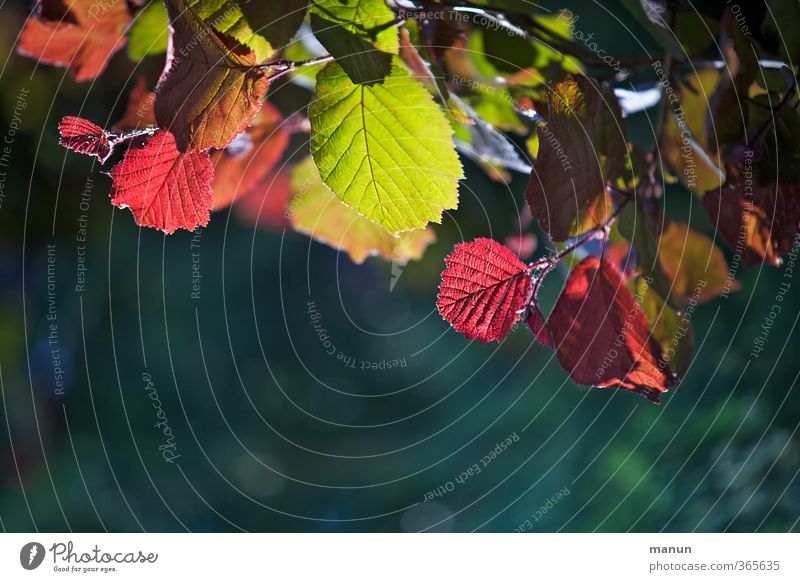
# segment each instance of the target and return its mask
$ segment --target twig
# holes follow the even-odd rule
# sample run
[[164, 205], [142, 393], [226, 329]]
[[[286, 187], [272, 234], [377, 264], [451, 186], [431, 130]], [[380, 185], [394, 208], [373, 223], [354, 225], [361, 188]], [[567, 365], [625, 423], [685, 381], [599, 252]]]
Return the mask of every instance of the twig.
[[329, 62], [335, 58], [331, 54], [326, 54], [302, 61], [292, 61], [281, 59], [257, 65], [253, 68], [264, 70], [275, 69], [275, 72], [267, 76], [268, 81], [272, 81], [281, 77], [288, 73], [303, 67]]

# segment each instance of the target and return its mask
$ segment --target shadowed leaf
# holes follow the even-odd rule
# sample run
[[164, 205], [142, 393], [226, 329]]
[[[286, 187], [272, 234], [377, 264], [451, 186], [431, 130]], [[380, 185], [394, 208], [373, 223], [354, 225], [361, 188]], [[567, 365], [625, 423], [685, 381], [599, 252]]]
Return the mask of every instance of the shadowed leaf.
[[565, 81], [558, 83], [548, 95], [549, 116], [548, 123], [538, 129], [539, 141], [538, 155], [526, 194], [526, 198], [534, 215], [554, 241], [563, 241], [606, 222], [613, 209], [607, 189], [607, 183], [614, 180], [624, 171], [627, 147], [617, 100], [610, 88], [600, 87], [585, 76], [571, 74]]
[[315, 35], [343, 69], [354, 83], [371, 85], [380, 82], [392, 71], [392, 55], [397, 55], [399, 51], [399, 40], [393, 12], [388, 8], [383, 0], [317, 0], [311, 4], [310, 15], [310, 22]]
[[548, 319], [547, 326], [552, 335], [559, 361], [575, 383], [605, 388], [610, 387], [624, 388], [641, 394], [654, 402], [675, 383], [675, 378], [663, 358], [661, 347], [650, 333], [647, 318], [613, 266], [597, 257], [589, 257], [580, 263], [572, 272]]
[[255, 32], [266, 39], [276, 50], [283, 48], [294, 36], [301, 26], [308, 9], [309, 0], [285, 0], [281, 1], [269, 0], [239, 0], [240, 7], [248, 22]]

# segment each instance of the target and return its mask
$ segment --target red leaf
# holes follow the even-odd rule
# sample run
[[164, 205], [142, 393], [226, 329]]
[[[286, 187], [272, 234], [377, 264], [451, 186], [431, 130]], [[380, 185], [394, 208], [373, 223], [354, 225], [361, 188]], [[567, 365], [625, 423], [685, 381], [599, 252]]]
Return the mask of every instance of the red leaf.
[[166, 130], [161, 130], [146, 141], [142, 147], [129, 149], [123, 160], [112, 169], [111, 176], [114, 182], [111, 193], [112, 204], [121, 208], [130, 207], [139, 226], [150, 226], [169, 234], [180, 228], [190, 230], [208, 224], [212, 202], [211, 181], [213, 177], [213, 168], [207, 152], [191, 151], [183, 154], [177, 150], [174, 136]]
[[70, 0], [68, 4], [66, 0], [41, 0], [37, 6], [37, 13], [29, 18], [21, 34], [18, 49], [19, 53], [48, 64], [69, 68], [72, 77], [79, 82], [93, 79], [103, 71], [111, 57], [126, 44], [126, 29], [131, 19], [126, 2], [115, 0], [100, 2], [96, 0]]
[[528, 311], [525, 321], [531, 331], [539, 342], [544, 345], [554, 348], [555, 346], [551, 333], [547, 327], [543, 316], [539, 308], [531, 307]]
[[97, 157], [100, 162], [104, 163], [112, 153], [113, 148], [109, 141], [107, 132], [95, 124], [83, 118], [71, 116], [65, 116], [59, 124], [60, 137], [59, 144], [80, 153]]
[[252, 126], [225, 149], [212, 153], [211, 158], [215, 168], [215, 174], [213, 182], [214, 202], [213, 210], [220, 210], [230, 205], [233, 201], [249, 195], [254, 188], [264, 188], [262, 180], [268, 177], [288, 145], [290, 135], [280, 127], [282, 120], [280, 112], [268, 102], [265, 102]]
[[511, 250], [491, 239], [479, 238], [472, 242], [458, 244], [446, 260], [447, 267], [443, 273], [437, 304], [440, 313], [456, 330], [470, 339], [477, 339], [482, 343], [502, 339], [517, 320], [530, 299], [532, 288], [530, 272], [527, 265], [520, 261]]
[[743, 262], [749, 266], [765, 261], [776, 266], [782, 263], [780, 255], [793, 247], [795, 237], [800, 231], [800, 186], [792, 184], [772, 184], [765, 186], [745, 184], [744, 176], [730, 180], [722, 188], [706, 192], [703, 198], [703, 205], [715, 226], [732, 249], [741, 254]]
[[166, 128], [173, 132], [180, 150], [197, 149], [224, 148], [251, 123], [261, 104], [261, 99], [267, 90], [268, 82], [263, 71], [255, 68], [255, 57], [249, 49], [220, 34], [200, 18], [184, 0], [166, 0], [171, 32], [166, 66], [156, 89], [155, 113], [160, 127]]
[[573, 270], [547, 322], [547, 326], [555, 343], [557, 356], [561, 364], [576, 383], [601, 387], [619, 387], [639, 393], [658, 403], [659, 396], [675, 383], [675, 377], [664, 360], [661, 347], [651, 335], [647, 319], [636, 301], [624, 284], [617, 270], [609, 263], [596, 257], [588, 257]]
[[292, 193], [289, 173], [284, 170], [280, 170], [275, 173], [264, 176], [240, 198], [236, 202], [233, 208], [236, 215], [243, 222], [256, 225], [267, 229], [279, 231], [290, 226], [287, 209]]

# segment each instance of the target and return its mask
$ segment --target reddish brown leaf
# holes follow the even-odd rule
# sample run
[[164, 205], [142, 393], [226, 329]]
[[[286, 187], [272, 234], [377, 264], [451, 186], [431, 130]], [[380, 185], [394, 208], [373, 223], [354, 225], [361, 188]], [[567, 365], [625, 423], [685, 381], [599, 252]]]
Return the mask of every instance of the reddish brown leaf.
[[267, 89], [268, 82], [262, 70], [254, 68], [255, 58], [250, 50], [219, 33], [197, 16], [184, 0], [166, 0], [171, 27], [171, 33], [166, 66], [156, 89], [155, 113], [159, 126], [169, 129], [175, 136], [178, 147], [182, 152], [191, 149], [203, 150], [211, 148], [223, 149], [250, 124], [261, 105], [260, 101]]
[[129, 95], [127, 108], [122, 118], [114, 125], [114, 129], [120, 131], [132, 131], [145, 128], [151, 126], [156, 126], [157, 122], [155, 118], [154, 107], [155, 94], [147, 89], [146, 83], [143, 76], [139, 76], [134, 86]]
[[69, 68], [71, 76], [78, 82], [94, 79], [103, 71], [111, 57], [126, 44], [125, 31], [131, 19], [126, 3], [121, 1], [98, 2], [98, 0], [41, 0], [37, 5], [36, 13], [26, 23], [20, 37], [18, 52], [47, 64]]
[[740, 254], [744, 263], [749, 266], [765, 261], [776, 266], [781, 264], [780, 255], [793, 247], [795, 237], [800, 231], [800, 184], [774, 184], [763, 186], [746, 182], [744, 177], [729, 179], [723, 188], [707, 192], [703, 198], [703, 205], [710, 217], [712, 222], [735, 253]]
[[661, 347], [651, 335], [646, 316], [623, 282], [617, 270], [610, 264], [596, 257], [589, 257], [581, 262], [573, 271], [547, 322], [547, 327], [551, 332], [559, 361], [576, 383], [601, 387], [616, 387], [638, 392], [654, 402], [675, 383], [675, 377], [664, 360]]
[[108, 133], [95, 124], [83, 118], [71, 116], [65, 116], [59, 124], [60, 137], [59, 144], [80, 153], [97, 157], [100, 162], [104, 163], [112, 153], [113, 148], [109, 141]]
[[528, 266], [519, 260], [510, 249], [490, 239], [479, 238], [474, 241], [456, 245], [455, 250], [446, 259], [447, 267], [443, 273], [437, 304], [440, 313], [456, 330], [470, 339], [477, 339], [482, 343], [502, 339], [517, 320], [530, 299], [532, 289], [531, 276]]
[[191, 151], [183, 154], [177, 150], [174, 136], [166, 130], [162, 130], [146, 140], [142, 147], [129, 149], [123, 160], [111, 170], [113, 185], [111, 193], [112, 204], [120, 208], [130, 208], [139, 226], [149, 226], [170, 234], [179, 228], [190, 230], [208, 223], [212, 202], [211, 181], [213, 177], [213, 168], [207, 152]]
[[545, 320], [540, 310], [535, 307], [530, 307], [526, 317], [525, 322], [538, 341], [542, 344], [554, 348], [555, 346], [552, 335], [546, 325]]
[[252, 126], [225, 149], [215, 152], [210, 156], [216, 169], [213, 183], [214, 201], [213, 211], [228, 207], [234, 200], [248, 196], [253, 188], [263, 188], [262, 180], [269, 176], [288, 145], [289, 134], [281, 128], [282, 118], [279, 111], [266, 101]]
[[614, 210], [607, 188], [608, 183], [615, 180], [624, 171], [627, 149], [618, 102], [611, 88], [599, 85], [583, 75], [569, 75], [567, 79], [555, 85], [548, 97], [549, 122], [538, 129], [539, 146], [537, 159], [525, 195], [532, 212], [554, 241], [563, 241], [604, 223]]
[[282, 169], [275, 173], [264, 176], [240, 198], [238, 198], [233, 208], [235, 214], [243, 223], [255, 225], [266, 229], [279, 231], [290, 226], [287, 208], [292, 195], [290, 174]]

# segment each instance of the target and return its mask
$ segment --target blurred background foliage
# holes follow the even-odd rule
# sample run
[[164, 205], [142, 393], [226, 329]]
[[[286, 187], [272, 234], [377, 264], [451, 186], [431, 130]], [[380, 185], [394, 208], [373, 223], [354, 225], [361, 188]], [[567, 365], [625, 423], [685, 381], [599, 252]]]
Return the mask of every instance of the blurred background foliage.
[[[216, 213], [200, 236], [181, 231], [171, 236], [136, 227], [128, 211], [114, 209], [106, 199], [110, 181], [96, 164], [57, 146], [57, 122], [68, 113], [107, 123], [123, 112], [135, 67], [122, 51], [97, 82], [76, 85], [63, 70], [40, 66], [14, 53], [14, 42], [30, 7], [8, 1], [0, 9], [0, 135], [7, 135], [20, 91], [28, 94], [11, 150], [5, 194], [0, 207], [0, 523], [6, 531], [225, 531], [242, 529], [256, 531], [511, 531], [530, 519], [533, 531], [720, 531], [783, 531], [797, 527], [800, 505], [797, 377], [800, 365], [793, 353], [800, 293], [793, 284], [759, 359], [748, 356], [785, 274], [769, 267], [738, 271], [741, 291], [700, 306], [694, 314], [696, 357], [680, 388], [655, 406], [635, 394], [582, 388], [570, 383], [548, 349], [533, 343], [527, 330], [517, 328], [501, 346], [468, 343], [437, 316], [434, 303], [443, 260], [457, 241], [485, 235], [500, 240], [518, 232], [527, 176], [514, 172], [508, 185], [494, 180], [467, 160], [459, 210], [446, 216], [423, 260], [398, 268], [374, 258], [355, 266], [347, 257], [297, 234], [254, 229], [227, 210]], [[545, 2], [548, 7], [573, 9], [610, 54], [637, 55], [632, 35], [656, 51], [640, 25], [616, 2]], [[713, 232], [696, 198], [674, 185], [666, 192], [666, 213], [708, 233]], [[48, 245], [54, 245], [56, 326], [64, 381], [63, 395], [56, 393], [48, 318]], [[174, 438], [176, 461], [166, 463], [159, 449], [164, 443], [145, 377], [151, 378]], [[284, 81], [271, 89], [270, 99], [287, 114], [303, 106], [311, 94]], [[86, 290], [76, 293], [79, 215], [87, 214]], [[462, 485], [453, 481], [515, 432], [519, 440]], [[654, 110], [627, 119], [632, 138], [651, 135]], [[329, 355], [312, 326], [311, 300], [337, 354]], [[552, 304], [565, 277], [563, 271], [545, 284], [543, 303]], [[570, 492], [536, 521], [530, 516], [565, 486]], [[200, 299], [191, 299], [195, 253], [199, 256]], [[404, 363], [393, 369], [360, 369], [363, 361]], [[423, 503], [427, 493], [451, 482], [452, 491]], [[81, 194], [88, 190], [91, 208], [81, 211]], [[298, 135], [289, 151], [307, 152]]]

